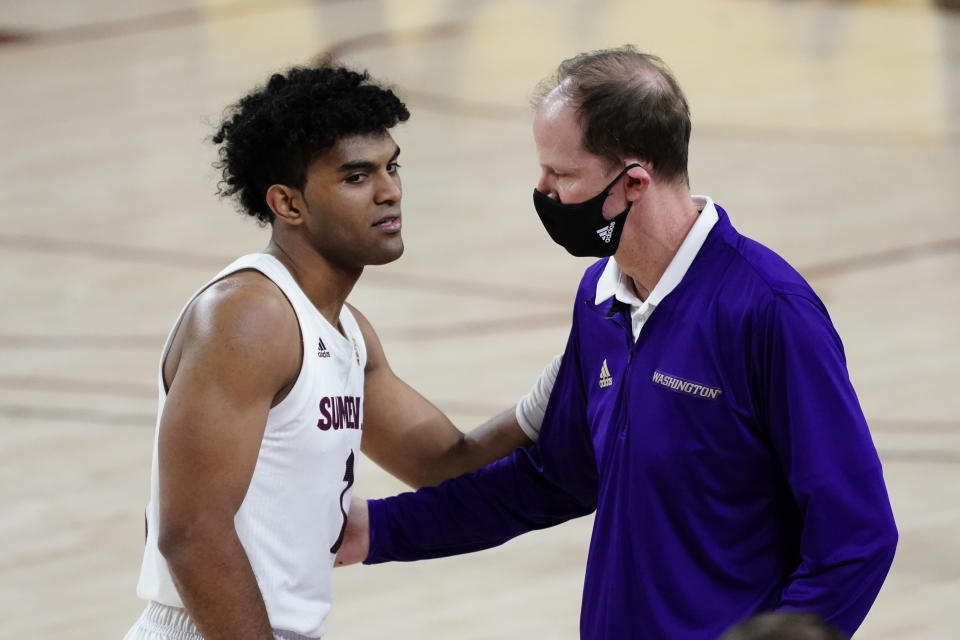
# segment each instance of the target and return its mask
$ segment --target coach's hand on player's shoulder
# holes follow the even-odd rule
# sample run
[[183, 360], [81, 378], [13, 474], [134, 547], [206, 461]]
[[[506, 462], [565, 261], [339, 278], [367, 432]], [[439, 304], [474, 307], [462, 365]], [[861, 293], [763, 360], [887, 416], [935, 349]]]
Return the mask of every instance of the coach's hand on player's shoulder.
[[366, 500], [353, 496], [351, 500], [351, 504], [342, 544], [335, 557], [335, 567], [354, 564], [365, 560], [369, 552], [370, 540], [368, 507]]

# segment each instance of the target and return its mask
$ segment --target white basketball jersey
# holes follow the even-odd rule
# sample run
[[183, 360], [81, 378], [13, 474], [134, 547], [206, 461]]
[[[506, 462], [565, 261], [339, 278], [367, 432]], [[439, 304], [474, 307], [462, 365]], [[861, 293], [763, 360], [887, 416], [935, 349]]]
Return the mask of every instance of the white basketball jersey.
[[[239, 258], [203, 287], [237, 271], [249, 268], [261, 272], [283, 291], [296, 313], [303, 339], [303, 360], [300, 374], [289, 394], [269, 412], [259, 455], [246, 495], [235, 517], [235, 527], [257, 580], [273, 628], [312, 637], [322, 636], [332, 601], [331, 573], [349, 505], [361, 441], [364, 374], [366, 351], [360, 329], [346, 305], [339, 316], [343, 335], [318, 312], [280, 261], [266, 254], [253, 254]], [[162, 367], [172, 341], [173, 330], [164, 348], [160, 366], [158, 423], [154, 441], [150, 501], [147, 508], [147, 541], [137, 591], [141, 598], [176, 607], [184, 607], [157, 544], [159, 510], [157, 437], [166, 395]], [[174, 326], [180, 324], [189, 301]]]

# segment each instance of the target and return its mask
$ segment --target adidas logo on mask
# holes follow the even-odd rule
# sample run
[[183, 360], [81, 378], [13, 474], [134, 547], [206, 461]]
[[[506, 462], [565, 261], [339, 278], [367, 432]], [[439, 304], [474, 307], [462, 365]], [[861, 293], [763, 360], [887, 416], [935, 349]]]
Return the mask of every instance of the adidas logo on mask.
[[609, 244], [612, 238], [613, 233], [616, 221], [612, 221], [610, 224], [596, 231], [596, 232], [605, 243]]

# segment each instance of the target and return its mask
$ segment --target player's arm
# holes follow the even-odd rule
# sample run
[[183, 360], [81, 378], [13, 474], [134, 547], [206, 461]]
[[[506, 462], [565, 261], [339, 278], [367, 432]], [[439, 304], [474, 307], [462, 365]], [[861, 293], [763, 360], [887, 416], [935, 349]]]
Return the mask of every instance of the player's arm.
[[[362, 314], [352, 309], [363, 334], [367, 352], [367, 364], [365, 374], [363, 440], [362, 449], [366, 455], [391, 474], [413, 487], [432, 486], [445, 480], [479, 468], [510, 453], [515, 449], [533, 442], [521, 426], [514, 408], [504, 411], [467, 434], [462, 433], [440, 410], [397, 376], [389, 366], [379, 339], [372, 327]], [[542, 415], [535, 419], [537, 428]]]
[[274, 640], [266, 610], [252, 569], [234, 527], [234, 517], [243, 500], [256, 463], [268, 413], [272, 405], [296, 378], [300, 364], [299, 328], [292, 310], [277, 288], [257, 273], [240, 273], [214, 285], [201, 294], [185, 315], [170, 353], [165, 377], [170, 385], [159, 428], [159, 544], [185, 606], [205, 638]]

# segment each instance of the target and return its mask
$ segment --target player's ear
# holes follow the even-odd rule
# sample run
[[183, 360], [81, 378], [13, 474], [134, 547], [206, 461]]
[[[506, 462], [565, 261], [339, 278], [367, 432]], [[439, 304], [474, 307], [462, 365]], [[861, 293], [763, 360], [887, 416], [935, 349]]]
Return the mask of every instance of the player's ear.
[[268, 188], [265, 198], [268, 205], [276, 216], [277, 220], [293, 226], [301, 225], [303, 221], [303, 214], [306, 208], [301, 191], [281, 184], [273, 184]]

